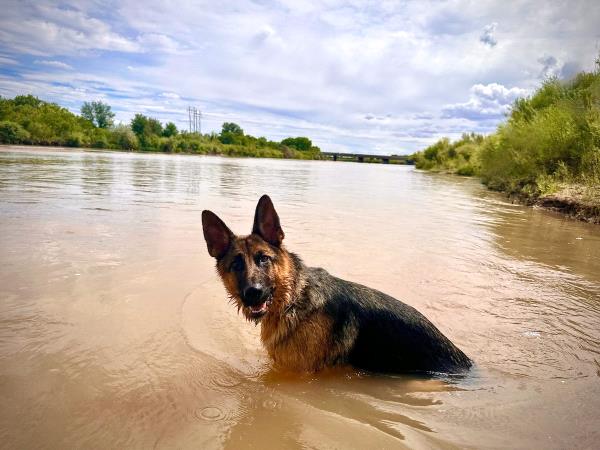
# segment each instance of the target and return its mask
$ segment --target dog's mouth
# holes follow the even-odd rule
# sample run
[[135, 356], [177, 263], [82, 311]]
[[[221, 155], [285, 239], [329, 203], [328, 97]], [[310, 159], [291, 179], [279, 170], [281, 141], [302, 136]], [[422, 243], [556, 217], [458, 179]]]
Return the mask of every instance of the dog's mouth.
[[251, 319], [256, 320], [261, 318], [268, 312], [272, 302], [272, 296], [264, 300], [261, 304], [246, 307], [248, 315]]

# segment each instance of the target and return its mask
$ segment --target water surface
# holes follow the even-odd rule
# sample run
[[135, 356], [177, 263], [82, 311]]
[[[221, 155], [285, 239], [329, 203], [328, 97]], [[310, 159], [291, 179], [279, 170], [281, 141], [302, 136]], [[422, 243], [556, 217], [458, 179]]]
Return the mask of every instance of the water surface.
[[[600, 228], [540, 210], [514, 205], [470, 179], [426, 174], [404, 166], [50, 150], [1, 147], [0, 160], [0, 447], [11, 448], [366, 448], [439, 447], [590, 448], [598, 445], [600, 416]], [[270, 194], [280, 215], [288, 249], [299, 253], [309, 265], [320, 265], [336, 275], [382, 290], [419, 309], [477, 363], [464, 379], [371, 375], [344, 368], [317, 375], [294, 376], [274, 372], [258, 338], [259, 329], [248, 323], [229, 304], [206, 249], [201, 230], [201, 210], [213, 209], [236, 233], [249, 233], [257, 199], [264, 193]]]

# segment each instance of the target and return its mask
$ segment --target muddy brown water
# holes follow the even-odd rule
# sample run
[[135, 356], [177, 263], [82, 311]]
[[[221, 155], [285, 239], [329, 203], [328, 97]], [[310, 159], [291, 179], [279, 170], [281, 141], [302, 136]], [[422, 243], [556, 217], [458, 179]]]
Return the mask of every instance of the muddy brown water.
[[[426, 174], [404, 166], [155, 155], [1, 147], [0, 154], [0, 442], [1, 448], [457, 448], [599, 448], [600, 434], [600, 227], [565, 219], [552, 213], [511, 204], [471, 179]], [[201, 235], [201, 210], [212, 209], [237, 233], [249, 233], [256, 201], [265, 192], [271, 195], [281, 218], [288, 248], [300, 254], [309, 265], [320, 265], [336, 275], [382, 290], [418, 308], [475, 361], [475, 368], [463, 378], [372, 375], [345, 368], [314, 375], [294, 376], [273, 371], [258, 338], [258, 328], [248, 323], [228, 304]]]

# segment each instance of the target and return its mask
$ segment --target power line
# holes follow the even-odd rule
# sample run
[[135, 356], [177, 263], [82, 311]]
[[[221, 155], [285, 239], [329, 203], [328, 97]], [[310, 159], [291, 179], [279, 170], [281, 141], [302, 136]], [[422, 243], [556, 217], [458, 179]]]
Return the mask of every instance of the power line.
[[192, 132], [201, 134], [201, 124], [202, 112], [195, 107], [188, 106], [188, 110], [189, 132], [192, 133]]

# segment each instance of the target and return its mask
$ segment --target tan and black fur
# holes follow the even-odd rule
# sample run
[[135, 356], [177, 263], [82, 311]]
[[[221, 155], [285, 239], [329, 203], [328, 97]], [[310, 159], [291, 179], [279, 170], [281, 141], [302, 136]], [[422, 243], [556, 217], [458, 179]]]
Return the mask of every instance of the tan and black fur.
[[323, 269], [306, 267], [298, 256], [286, 250], [282, 243], [284, 235], [278, 216], [269, 197], [265, 195], [258, 201], [252, 233], [246, 236], [236, 236], [213, 212], [205, 210], [202, 214], [203, 230], [209, 253], [217, 260], [217, 270], [229, 295], [246, 318], [261, 325], [261, 340], [277, 367], [300, 372], [314, 372], [333, 365], [350, 364], [356, 367], [378, 372], [394, 372], [419, 371], [456, 373], [468, 369], [471, 365], [469, 358], [450, 341], [427, 319], [414, 308], [376, 290], [334, 277]]

